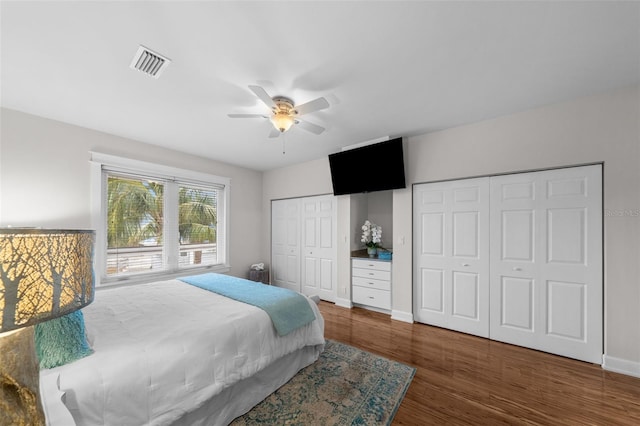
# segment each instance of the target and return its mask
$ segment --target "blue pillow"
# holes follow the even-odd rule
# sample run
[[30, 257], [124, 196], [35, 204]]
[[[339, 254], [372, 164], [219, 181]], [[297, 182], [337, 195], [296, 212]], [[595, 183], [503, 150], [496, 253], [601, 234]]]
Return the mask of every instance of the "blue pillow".
[[87, 341], [85, 330], [84, 319], [81, 309], [58, 318], [41, 323], [35, 325], [35, 336], [36, 352], [39, 359], [39, 364], [41, 369], [45, 369], [52, 368], [66, 364], [91, 354], [93, 351]]

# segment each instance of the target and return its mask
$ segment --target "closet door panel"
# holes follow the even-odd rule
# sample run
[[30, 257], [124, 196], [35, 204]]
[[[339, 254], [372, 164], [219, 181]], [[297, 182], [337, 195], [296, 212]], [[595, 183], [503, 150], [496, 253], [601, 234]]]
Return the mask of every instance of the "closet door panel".
[[418, 226], [414, 250], [414, 275], [418, 281], [415, 286], [416, 318], [420, 322], [487, 337], [489, 325], [488, 310], [489, 258], [488, 254], [489, 220], [488, 216], [489, 188], [488, 178], [480, 178], [418, 185], [414, 186], [414, 223]]
[[337, 272], [336, 259], [336, 210], [335, 197], [328, 195], [305, 197], [301, 199], [302, 207], [301, 211], [302, 223], [303, 256], [302, 269], [302, 292], [307, 295], [318, 295], [321, 299], [334, 302], [337, 290], [336, 280]]
[[322, 300], [334, 301], [336, 296], [336, 278], [337, 274], [336, 259], [336, 219], [337, 215], [335, 199], [332, 195], [323, 195], [272, 201], [272, 280], [274, 284], [308, 295], [318, 295]]
[[419, 307], [424, 318], [429, 318], [429, 312], [437, 314], [444, 314], [444, 271], [441, 269], [423, 268], [419, 268], [421, 275], [419, 279], [420, 287], [419, 291], [420, 301]]
[[[491, 309], [491, 315], [495, 315], [495, 311], [500, 314], [499, 322], [502, 327], [529, 332], [534, 332], [534, 290], [535, 284], [533, 279], [508, 276], [501, 276], [499, 291], [499, 299], [500, 309]], [[495, 288], [492, 289], [495, 295]], [[497, 320], [497, 318], [492, 318], [492, 320]]]
[[272, 284], [286, 288], [300, 292], [300, 234], [299, 230], [300, 224], [299, 213], [300, 203], [298, 199], [291, 199], [289, 200], [276, 200], [272, 201], [272, 209], [271, 213], [272, 217], [272, 257], [271, 268]]
[[578, 283], [554, 281], [547, 281], [547, 298], [548, 302], [546, 312], [547, 334], [564, 339], [573, 339], [581, 342], [586, 340], [586, 319], [587, 309], [586, 302], [587, 286], [583, 283]]
[[502, 260], [526, 262], [530, 263], [534, 261], [535, 243], [535, 212], [531, 209], [521, 209], [519, 210], [505, 210], [501, 212], [502, 217], [500, 222], [502, 240], [500, 246]]
[[479, 277], [477, 273], [458, 272], [454, 272], [452, 280], [452, 293], [453, 297], [452, 312], [452, 316], [464, 319], [479, 320]]
[[602, 363], [602, 195], [601, 166], [597, 165], [491, 177], [491, 223], [492, 233], [491, 246], [490, 335], [492, 339], [503, 341], [595, 363]]
[[594, 165], [472, 179], [414, 185], [414, 313], [417, 321], [590, 362], [601, 363], [603, 350], [602, 207], [602, 165]]

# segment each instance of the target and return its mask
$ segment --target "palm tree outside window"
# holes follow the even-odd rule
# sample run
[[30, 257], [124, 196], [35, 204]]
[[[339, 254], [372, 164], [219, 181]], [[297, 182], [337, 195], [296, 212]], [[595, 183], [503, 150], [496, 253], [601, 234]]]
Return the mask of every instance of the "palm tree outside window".
[[183, 183], [176, 181], [108, 172], [106, 189], [106, 225], [107, 253], [106, 278], [132, 275], [167, 272], [173, 272], [180, 269], [218, 264], [217, 236], [219, 187], [203, 184]]

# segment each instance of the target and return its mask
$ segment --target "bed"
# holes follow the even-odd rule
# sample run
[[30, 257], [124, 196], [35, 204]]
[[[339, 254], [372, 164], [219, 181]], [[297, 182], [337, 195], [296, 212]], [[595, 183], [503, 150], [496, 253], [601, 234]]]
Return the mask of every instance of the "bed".
[[[175, 279], [146, 284], [99, 290], [93, 303], [82, 310], [88, 339], [94, 353], [86, 357], [56, 368], [41, 370], [41, 381], [43, 403], [50, 424], [56, 425], [50, 414], [60, 401], [57, 392], [64, 393], [62, 400], [77, 426], [93, 425], [225, 425], [245, 413], [292, 377], [301, 369], [317, 360], [324, 347], [324, 322], [315, 302], [305, 297], [316, 319], [283, 336], [279, 335], [269, 315], [262, 309], [186, 283]], [[50, 390], [52, 382], [57, 389]]]

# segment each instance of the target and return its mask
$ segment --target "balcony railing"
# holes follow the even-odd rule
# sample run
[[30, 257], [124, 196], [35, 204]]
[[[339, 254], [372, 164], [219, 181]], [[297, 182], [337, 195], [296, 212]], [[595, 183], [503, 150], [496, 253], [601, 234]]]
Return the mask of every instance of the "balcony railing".
[[[163, 270], [163, 246], [145, 246], [143, 247], [125, 248], [107, 249], [107, 276], [127, 275], [139, 273], [161, 271]], [[179, 268], [184, 268], [197, 265], [209, 265], [217, 263], [217, 244], [197, 244], [181, 245], [178, 264]]]

